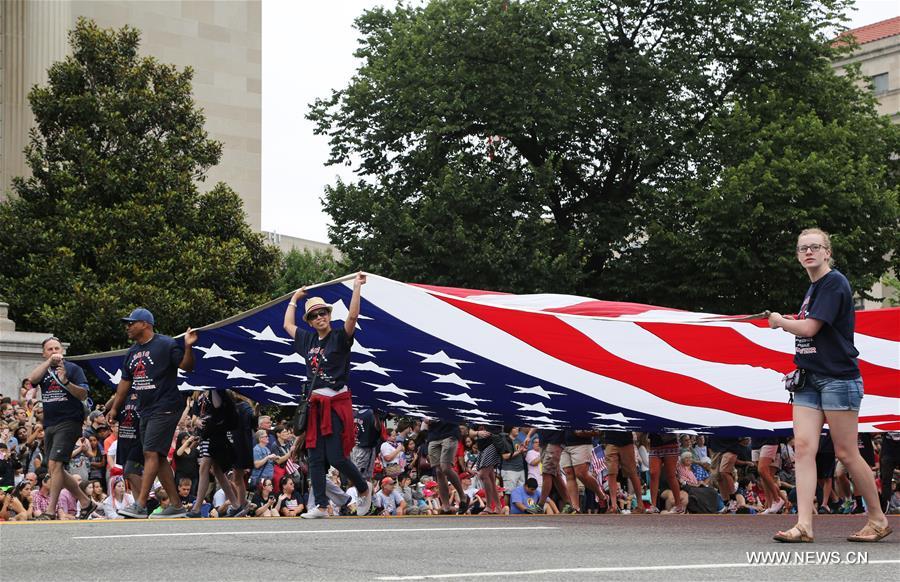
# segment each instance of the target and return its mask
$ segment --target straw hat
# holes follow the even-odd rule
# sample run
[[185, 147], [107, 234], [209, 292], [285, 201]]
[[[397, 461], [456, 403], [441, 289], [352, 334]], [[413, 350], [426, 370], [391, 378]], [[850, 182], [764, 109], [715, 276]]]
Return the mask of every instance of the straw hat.
[[304, 320], [308, 320], [308, 316], [310, 312], [319, 308], [325, 308], [330, 314], [332, 311], [332, 306], [328, 304], [320, 297], [310, 297], [305, 303], [305, 309]]

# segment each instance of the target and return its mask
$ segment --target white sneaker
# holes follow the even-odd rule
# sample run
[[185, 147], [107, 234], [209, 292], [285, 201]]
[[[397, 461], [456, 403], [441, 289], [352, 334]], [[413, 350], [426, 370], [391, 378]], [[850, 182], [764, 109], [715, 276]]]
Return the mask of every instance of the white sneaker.
[[783, 509], [784, 505], [784, 500], [782, 499], [775, 504], [765, 510], [760, 513], [762, 514], [777, 514]]
[[357, 516], [367, 516], [371, 508], [372, 502], [372, 488], [370, 485], [367, 490], [365, 495], [359, 497], [357, 503]]
[[301, 514], [301, 518], [308, 519], [313, 519], [324, 518], [328, 517], [328, 513], [317, 506], [314, 506], [305, 513]]

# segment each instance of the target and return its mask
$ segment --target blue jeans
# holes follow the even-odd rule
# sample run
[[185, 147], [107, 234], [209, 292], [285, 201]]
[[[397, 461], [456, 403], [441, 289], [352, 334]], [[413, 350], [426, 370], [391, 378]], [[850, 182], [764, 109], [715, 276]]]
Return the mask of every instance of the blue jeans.
[[805, 385], [802, 389], [794, 393], [794, 405], [826, 411], [842, 411], [846, 410], [859, 411], [864, 392], [862, 378], [858, 377], [854, 379], [839, 379], [812, 372], [807, 372]]

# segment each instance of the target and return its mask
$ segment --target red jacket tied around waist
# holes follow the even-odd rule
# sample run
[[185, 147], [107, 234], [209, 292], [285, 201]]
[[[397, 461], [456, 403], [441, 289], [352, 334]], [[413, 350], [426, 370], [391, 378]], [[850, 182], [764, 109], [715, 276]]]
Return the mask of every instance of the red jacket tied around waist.
[[352, 400], [351, 394], [349, 390], [331, 397], [325, 396], [314, 392], [310, 397], [307, 429], [306, 434], [306, 449], [314, 449], [317, 442], [317, 435], [320, 431], [323, 436], [327, 436], [333, 433], [331, 412], [334, 411], [343, 424], [343, 433], [341, 437], [342, 448], [344, 456], [349, 456], [355, 444], [356, 425], [353, 419]]

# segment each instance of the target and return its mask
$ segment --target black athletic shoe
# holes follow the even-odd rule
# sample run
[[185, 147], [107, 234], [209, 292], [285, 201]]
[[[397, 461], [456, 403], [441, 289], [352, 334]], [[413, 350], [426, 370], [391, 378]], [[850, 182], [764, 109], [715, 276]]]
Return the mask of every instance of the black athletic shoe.
[[465, 495], [463, 500], [460, 501], [459, 508], [457, 514], [461, 515], [465, 514], [470, 504], [470, 499], [468, 495]]

